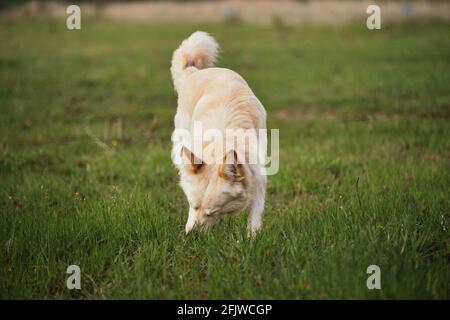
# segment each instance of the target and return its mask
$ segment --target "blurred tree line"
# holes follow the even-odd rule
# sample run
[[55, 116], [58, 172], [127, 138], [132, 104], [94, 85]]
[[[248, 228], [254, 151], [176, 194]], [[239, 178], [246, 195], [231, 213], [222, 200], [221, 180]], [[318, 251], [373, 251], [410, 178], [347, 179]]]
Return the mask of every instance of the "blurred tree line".
[[[58, 2], [70, 4], [91, 3], [101, 5], [106, 3], [117, 2], [124, 2], [122, 3], [131, 2], [170, 2], [196, 2], [219, 1], [223, 0], [0, 0], [0, 9], [4, 9], [10, 7], [21, 5], [31, 1], [44, 3], [47, 2]], [[377, 2], [381, 2], [396, 1], [401, 2], [421, 2], [419, 1], [427, 2], [445, 2], [450, 0], [377, 0]], [[299, 2], [318, 1], [323, 1], [321, 0], [295, 0]], [[243, 1], [250, 1], [248, 0], [240, 0]], [[257, 0], [250, 0], [253, 1], [259, 1]], [[280, 1], [278, 0], [271, 0], [274, 1]], [[358, 0], [352, 0], [355, 1], [360, 1]], [[341, 1], [337, 0], [335, 1]]]
[[71, 4], [89, 3], [100, 4], [115, 2], [124, 2], [122, 3], [131, 2], [162, 2], [166, 1], [177, 2], [191, 2], [218, 1], [222, 0], [0, 0], [0, 9], [22, 5], [28, 2], [43, 2], [41, 3], [50, 2], [57, 2]]

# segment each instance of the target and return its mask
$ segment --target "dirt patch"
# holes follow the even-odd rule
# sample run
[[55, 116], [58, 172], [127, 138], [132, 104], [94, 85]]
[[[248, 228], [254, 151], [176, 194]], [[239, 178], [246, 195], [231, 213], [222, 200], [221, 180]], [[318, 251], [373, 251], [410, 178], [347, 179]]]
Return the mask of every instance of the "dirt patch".
[[371, 122], [395, 122], [401, 119], [409, 119], [426, 118], [439, 119], [449, 121], [450, 119], [450, 113], [433, 111], [428, 112], [428, 111], [419, 110], [415, 112], [394, 112], [396, 111], [385, 112], [377, 110], [365, 110], [348, 112], [350, 111], [338, 110], [334, 111], [330, 110], [290, 109], [286, 110], [275, 111], [273, 115], [277, 120], [288, 123], [289, 122], [326, 120], [327, 121], [342, 121]]

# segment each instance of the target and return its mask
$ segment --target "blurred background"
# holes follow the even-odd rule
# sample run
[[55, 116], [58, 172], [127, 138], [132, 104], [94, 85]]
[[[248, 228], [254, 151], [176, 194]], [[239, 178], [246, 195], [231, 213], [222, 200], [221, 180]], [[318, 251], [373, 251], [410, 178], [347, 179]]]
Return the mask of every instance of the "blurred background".
[[2, 8], [9, 10], [11, 15], [37, 15], [60, 16], [64, 14], [64, 9], [69, 4], [73, 3], [80, 4], [84, 15], [90, 16], [97, 15], [120, 19], [135, 19], [153, 21], [229, 21], [270, 22], [274, 19], [279, 19], [287, 23], [339, 23], [362, 20], [366, 15], [366, 8], [371, 4], [377, 4], [382, 8], [384, 21], [396, 21], [423, 18], [435, 18], [445, 20], [450, 20], [450, 5], [448, 1], [432, 0], [385, 0], [377, 1], [355, 0], [245, 0], [162, 0], [146, 1], [90, 0], [71, 2], [60, 0], [4, 0], [1, 4]]

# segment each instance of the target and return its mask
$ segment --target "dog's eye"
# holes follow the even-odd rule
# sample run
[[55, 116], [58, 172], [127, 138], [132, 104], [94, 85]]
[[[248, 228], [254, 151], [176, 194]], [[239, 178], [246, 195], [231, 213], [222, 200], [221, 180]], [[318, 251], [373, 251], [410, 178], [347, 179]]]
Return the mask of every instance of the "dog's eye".
[[190, 208], [195, 209], [193, 210], [198, 210], [198, 206], [195, 206], [194, 203], [189, 200], [188, 201]]

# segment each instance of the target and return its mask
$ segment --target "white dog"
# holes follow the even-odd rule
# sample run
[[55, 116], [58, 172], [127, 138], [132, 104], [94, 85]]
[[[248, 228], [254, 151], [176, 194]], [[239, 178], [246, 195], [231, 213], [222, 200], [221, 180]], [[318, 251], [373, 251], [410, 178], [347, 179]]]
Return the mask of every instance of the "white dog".
[[[175, 88], [178, 94], [178, 106], [174, 121], [175, 129], [172, 139], [173, 143], [172, 160], [180, 172], [180, 184], [189, 202], [189, 214], [185, 230], [187, 234], [196, 226], [208, 227], [213, 225], [225, 215], [238, 212], [249, 206], [248, 230], [253, 234], [261, 228], [266, 186], [266, 178], [264, 161], [250, 162], [249, 160], [256, 154], [260, 160], [265, 157], [267, 138], [265, 131], [262, 136], [258, 132], [266, 127], [266, 113], [263, 106], [241, 76], [229, 69], [213, 67], [218, 53], [219, 47], [215, 40], [206, 33], [197, 31], [187, 38], [173, 54], [171, 72]], [[193, 138], [195, 127], [199, 125], [205, 130], [214, 130], [222, 135], [217, 139], [206, 138], [204, 134]], [[229, 130], [243, 132], [251, 142], [237, 143], [241, 134], [232, 138], [232, 147], [228, 148], [230, 141], [224, 141]], [[195, 145], [213, 150], [208, 157], [202, 152], [197, 152]], [[179, 131], [191, 134], [180, 138]], [[256, 139], [256, 146], [252, 141]]]

